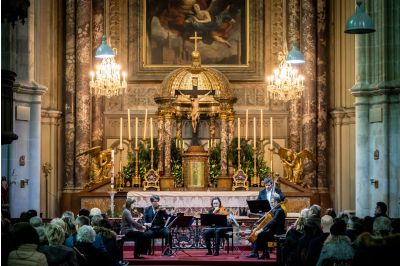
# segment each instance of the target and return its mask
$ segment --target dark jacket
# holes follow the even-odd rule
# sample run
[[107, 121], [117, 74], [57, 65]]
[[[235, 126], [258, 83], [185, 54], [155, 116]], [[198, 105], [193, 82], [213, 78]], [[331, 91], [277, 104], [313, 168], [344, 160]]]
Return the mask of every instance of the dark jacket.
[[149, 206], [144, 209], [144, 215], [143, 217], [144, 223], [152, 223], [152, 228], [161, 228], [165, 226], [165, 223], [169, 216], [166, 212], [165, 210], [160, 210], [153, 213], [153, 207], [151, 206]]
[[105, 247], [108, 253], [112, 258], [114, 261], [118, 261], [122, 259], [121, 257], [120, 259], [120, 249], [117, 243], [116, 237], [117, 237], [116, 233], [113, 231], [104, 227], [95, 226], [93, 228], [96, 233], [96, 235], [100, 236]]
[[122, 214], [121, 223], [121, 234], [125, 235], [127, 232], [132, 231], [137, 231], [137, 230], [142, 228], [142, 225], [135, 220], [132, 216], [131, 211], [125, 208], [124, 209]]
[[59, 245], [51, 246], [46, 245], [44, 246], [39, 247], [38, 251], [43, 253], [46, 255], [47, 261], [49, 266], [74, 266], [78, 265], [77, 263], [77, 259], [75, 251], [71, 248], [63, 245]]
[[[259, 196], [258, 194], [257, 200], [267, 200], [267, 192], [265, 188], [263, 190], [259, 191]], [[280, 197], [281, 201], [284, 201], [285, 197], [280, 189], [276, 187], [275, 189], [275, 193], [277, 193]]]
[[77, 242], [74, 248], [77, 253], [78, 265], [83, 266], [97, 266], [101, 265], [108, 266], [112, 266], [116, 264], [108, 254], [107, 252], [103, 252], [98, 249], [91, 243]]
[[279, 204], [273, 211], [273, 218], [264, 226], [263, 231], [268, 231], [274, 233], [272, 234], [280, 235], [285, 233], [285, 220], [286, 216], [284, 211]]

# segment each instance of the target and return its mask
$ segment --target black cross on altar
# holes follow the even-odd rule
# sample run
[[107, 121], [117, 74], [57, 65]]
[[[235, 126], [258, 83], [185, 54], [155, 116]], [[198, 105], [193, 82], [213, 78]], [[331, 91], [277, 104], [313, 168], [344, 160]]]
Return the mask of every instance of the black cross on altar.
[[179, 95], [190, 96], [191, 100], [193, 98], [198, 98], [199, 95], [213, 95], [216, 93], [212, 90], [199, 90], [198, 87], [198, 77], [192, 77], [192, 90], [175, 90], [175, 95]]

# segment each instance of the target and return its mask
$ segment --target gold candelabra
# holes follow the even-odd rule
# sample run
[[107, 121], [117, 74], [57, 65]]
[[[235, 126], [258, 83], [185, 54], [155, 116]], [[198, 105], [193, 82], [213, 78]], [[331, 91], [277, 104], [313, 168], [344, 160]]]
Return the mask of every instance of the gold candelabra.
[[260, 179], [257, 172], [257, 148], [255, 147], [253, 147], [253, 159], [254, 163], [253, 170], [254, 173], [252, 178], [251, 181], [252, 186], [254, 186], [258, 187], [260, 183]]
[[139, 168], [139, 148], [137, 147], [136, 146], [134, 150], [135, 152], [135, 176], [132, 177], [132, 186], [133, 188], [136, 184], [139, 188], [140, 187], [140, 183]]
[[124, 185], [124, 178], [122, 172], [122, 153], [124, 149], [123, 146], [119, 146], [118, 149], [120, 154], [119, 163], [119, 169], [117, 185], [117, 190], [120, 191], [123, 189]]
[[270, 175], [271, 178], [274, 178], [273, 165], [273, 156], [274, 146], [273, 148], [272, 143], [268, 149], [270, 152], [270, 166], [271, 170]]

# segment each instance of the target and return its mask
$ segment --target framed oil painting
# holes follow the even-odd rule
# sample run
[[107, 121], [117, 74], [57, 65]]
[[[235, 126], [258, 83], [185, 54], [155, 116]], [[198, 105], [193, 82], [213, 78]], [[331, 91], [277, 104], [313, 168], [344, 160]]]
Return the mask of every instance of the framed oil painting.
[[[131, 0], [129, 7], [129, 65], [130, 72], [129, 78], [135, 80], [162, 80], [168, 73], [177, 68], [191, 64], [191, 54], [195, 47], [194, 40], [190, 39], [196, 33], [201, 39], [196, 43], [201, 56], [201, 62], [204, 67], [214, 67], [223, 72], [231, 80], [246, 78], [258, 80], [263, 78], [263, 47], [262, 43], [263, 37], [263, 1], [237, 0], [145, 0], [135, 1]], [[134, 38], [134, 33], [139, 33], [140, 38]]]

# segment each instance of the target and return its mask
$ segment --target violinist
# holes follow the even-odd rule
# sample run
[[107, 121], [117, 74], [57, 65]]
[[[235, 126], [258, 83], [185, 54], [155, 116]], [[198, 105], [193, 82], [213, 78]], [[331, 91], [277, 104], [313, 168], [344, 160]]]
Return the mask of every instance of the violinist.
[[[229, 224], [225, 227], [208, 228], [203, 232], [208, 251], [205, 255], [211, 255], [218, 256], [219, 254], [220, 240], [225, 237]], [[214, 197], [211, 201], [211, 206], [212, 208], [213, 209], [209, 210], [208, 214], [223, 215], [228, 215], [228, 213], [224, 207], [222, 206], [221, 199], [218, 197]], [[215, 239], [215, 248], [214, 253], [212, 252], [211, 247], [211, 238], [214, 237]]]
[[165, 250], [163, 255], [168, 256], [172, 255], [171, 249], [172, 245], [172, 239], [169, 228], [165, 226], [165, 224], [170, 215], [167, 212], [165, 208], [161, 208], [159, 204], [160, 198], [158, 195], [152, 195], [150, 198], [151, 205], [144, 209], [144, 217], [143, 215], [144, 224], [148, 230], [145, 232], [145, 236], [149, 238], [155, 238], [160, 237], [165, 238], [169, 248]]
[[[259, 229], [255, 232], [256, 238], [255, 242], [253, 244], [252, 253], [246, 257], [250, 258], [254, 258], [265, 259], [270, 258], [268, 249], [266, 246], [266, 242], [270, 241], [274, 241], [274, 235], [279, 235], [285, 233], [285, 221], [286, 215], [284, 211], [280, 205], [281, 201], [280, 196], [276, 195], [271, 197], [271, 201], [270, 201], [272, 209], [267, 215], [272, 215], [272, 217], [268, 223], [263, 227]], [[263, 255], [259, 258], [258, 250], [263, 250]], [[264, 219], [268, 219], [265, 216]]]
[[132, 216], [131, 211], [134, 207], [135, 200], [131, 198], [126, 199], [125, 207], [122, 214], [121, 223], [121, 234], [125, 236], [121, 240], [122, 245], [121, 246], [121, 253], [122, 251], [123, 243], [128, 240], [134, 240], [135, 242], [134, 259], [140, 259], [144, 258], [139, 255], [144, 254], [146, 250], [149, 245], [149, 241], [144, 234], [145, 226], [135, 220]]

